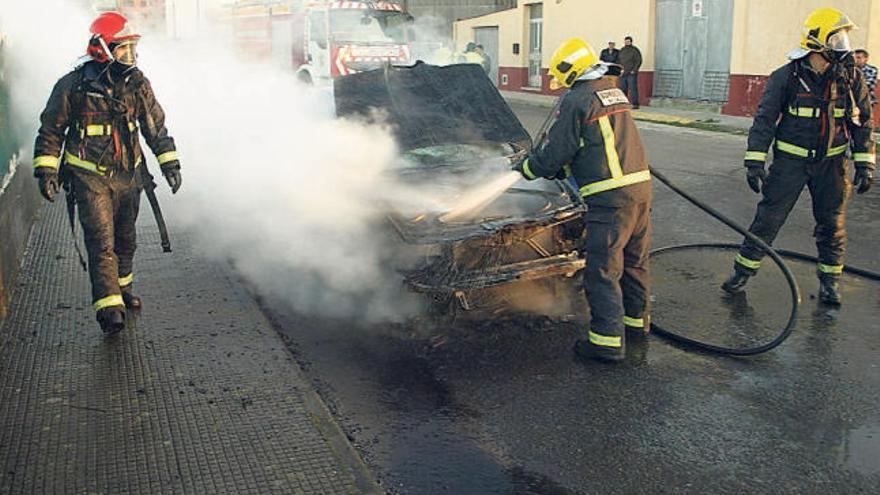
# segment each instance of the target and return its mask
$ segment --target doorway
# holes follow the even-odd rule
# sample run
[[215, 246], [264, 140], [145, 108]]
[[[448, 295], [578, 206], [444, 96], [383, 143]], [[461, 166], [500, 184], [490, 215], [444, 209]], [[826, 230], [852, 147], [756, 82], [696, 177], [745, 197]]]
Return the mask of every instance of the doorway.
[[717, 102], [726, 102], [728, 98], [733, 22], [733, 0], [657, 0], [654, 96], [690, 99]]
[[490, 61], [490, 69], [488, 76], [497, 87], [498, 83], [499, 29], [498, 27], [480, 27], [475, 29], [475, 42], [484, 47], [484, 50]]

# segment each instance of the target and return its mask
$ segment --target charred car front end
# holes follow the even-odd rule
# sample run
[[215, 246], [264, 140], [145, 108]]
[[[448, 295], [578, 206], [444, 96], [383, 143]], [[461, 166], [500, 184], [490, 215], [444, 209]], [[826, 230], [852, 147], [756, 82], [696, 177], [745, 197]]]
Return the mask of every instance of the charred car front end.
[[[578, 249], [583, 235], [583, 207], [572, 188], [565, 181], [521, 181], [469, 215], [451, 219], [435, 209], [420, 211], [390, 205], [387, 219], [400, 241], [394, 248], [394, 262], [410, 290], [428, 295], [435, 313], [484, 317], [509, 311], [528, 311], [557, 314], [566, 312], [573, 286], [570, 279], [585, 265]], [[440, 67], [419, 63], [411, 67], [389, 67], [341, 78], [334, 83], [337, 116], [377, 119], [390, 126], [402, 153], [394, 172], [396, 182], [430, 190], [439, 197], [449, 197], [510, 170], [510, 162], [532, 145], [528, 134], [479, 66], [466, 64]]]

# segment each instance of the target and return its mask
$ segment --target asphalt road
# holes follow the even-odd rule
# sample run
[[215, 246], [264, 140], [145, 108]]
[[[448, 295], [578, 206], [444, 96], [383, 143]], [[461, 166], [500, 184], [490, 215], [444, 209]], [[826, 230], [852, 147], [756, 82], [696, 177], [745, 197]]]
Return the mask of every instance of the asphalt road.
[[[844, 277], [844, 306], [839, 310], [823, 308], [815, 299], [817, 284], [812, 265], [792, 264], [805, 296], [793, 336], [774, 352], [751, 358], [733, 359], [689, 352], [654, 337], [627, 343], [628, 361], [618, 367], [574, 360], [570, 345], [585, 329], [583, 323], [495, 321], [481, 326], [424, 329], [414, 324], [371, 325], [301, 316], [277, 301], [263, 301], [300, 363], [371, 468], [390, 493], [513, 493], [877, 493], [880, 482], [880, 323], [880, 284], [852, 276]], [[784, 322], [790, 306], [778, 269], [767, 264], [743, 297], [727, 298], [717, 288], [731, 267], [732, 251], [692, 250], [654, 258], [654, 321], [694, 336], [736, 345], [771, 336]], [[746, 187], [741, 166], [745, 137], [640, 123], [652, 164], [692, 193], [741, 222], [749, 223], [758, 197]], [[654, 246], [706, 241], [740, 241], [736, 235], [655, 183]], [[874, 190], [850, 203], [848, 263], [877, 271], [880, 267], [878, 255], [880, 191]], [[814, 253], [809, 195], [804, 194], [779, 238], [776, 246]], [[519, 106], [514, 109], [531, 131], [538, 127], [547, 109]]]

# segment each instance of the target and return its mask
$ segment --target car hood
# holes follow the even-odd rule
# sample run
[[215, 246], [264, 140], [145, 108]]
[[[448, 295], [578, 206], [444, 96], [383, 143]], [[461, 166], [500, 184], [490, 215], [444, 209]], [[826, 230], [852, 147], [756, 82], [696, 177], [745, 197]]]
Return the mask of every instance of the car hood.
[[451, 143], [466, 144], [495, 143], [511, 143], [523, 149], [530, 148], [531, 138], [479, 65], [473, 64], [462, 64], [439, 67], [419, 62], [410, 67], [388, 66], [339, 78], [334, 81], [334, 94], [337, 116], [342, 117], [354, 117], [381, 122], [390, 126], [400, 149], [404, 151]]

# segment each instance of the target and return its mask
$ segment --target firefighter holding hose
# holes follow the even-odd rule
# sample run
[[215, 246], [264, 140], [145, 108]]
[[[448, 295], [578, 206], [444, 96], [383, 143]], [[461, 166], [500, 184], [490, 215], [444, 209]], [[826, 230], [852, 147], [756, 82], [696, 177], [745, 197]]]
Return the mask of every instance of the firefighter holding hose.
[[558, 114], [544, 141], [527, 157], [513, 167], [527, 179], [573, 177], [588, 208], [586, 215], [587, 228], [585, 249], [586, 263], [584, 286], [591, 313], [591, 323], [584, 336], [575, 343], [574, 350], [579, 356], [614, 362], [623, 361], [626, 335], [645, 335], [650, 329], [649, 304], [650, 287], [648, 259], [651, 231], [650, 212], [652, 195], [650, 174], [643, 145], [630, 112], [632, 105], [618, 87], [614, 67], [600, 61], [594, 49], [581, 39], [573, 38], [562, 44], [552, 56], [550, 67], [552, 86], [570, 88], [561, 98]]
[[[873, 184], [876, 159], [872, 130], [870, 98], [863, 74], [851, 62], [851, 49], [848, 32], [856, 26], [845, 14], [835, 8], [821, 8], [810, 14], [804, 23], [800, 46], [789, 54], [790, 62], [773, 72], [770, 76], [748, 137], [748, 149], [745, 155], [746, 178], [751, 189], [763, 195], [749, 230], [768, 244], [772, 243], [805, 186], [810, 189], [819, 262], [817, 268], [820, 302], [838, 306], [841, 302], [839, 285], [846, 245], [845, 212], [851, 185], [847, 175], [848, 151], [854, 164], [853, 186], [858, 194], [866, 193]], [[741, 292], [751, 276], [756, 275], [765, 252], [747, 238], [735, 259], [733, 272], [721, 287], [729, 293]], [[768, 171], [764, 170], [771, 144], [774, 155]]]
[[91, 25], [91, 37], [87, 50], [87, 61], [58, 81], [40, 118], [41, 124], [35, 144], [34, 175], [38, 178], [40, 193], [52, 202], [62, 183], [68, 192], [69, 206], [78, 205], [80, 223], [84, 232], [92, 290], [92, 301], [101, 328], [106, 335], [123, 330], [126, 316], [125, 308], [139, 309], [142, 301], [132, 293], [135, 241], [135, 222], [138, 215], [141, 190], [154, 184], [147, 173], [137, 133], [142, 133], [158, 161], [172, 192], [176, 193], [181, 184], [180, 166], [175, 145], [165, 126], [165, 114], [156, 99], [149, 82], [136, 66], [136, 46], [140, 36], [132, 31], [125, 17], [115, 12], [108, 12], [100, 15]]

